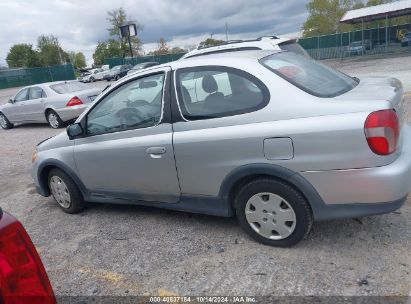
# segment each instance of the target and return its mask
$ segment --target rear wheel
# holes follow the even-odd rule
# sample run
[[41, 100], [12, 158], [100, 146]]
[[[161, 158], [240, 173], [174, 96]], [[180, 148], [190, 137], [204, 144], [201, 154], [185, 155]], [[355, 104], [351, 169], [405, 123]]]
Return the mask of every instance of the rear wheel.
[[313, 220], [311, 210], [307, 201], [297, 190], [288, 184], [278, 180], [270, 179], [258, 179], [247, 184], [242, 188], [238, 194], [235, 202], [236, 206], [236, 214], [240, 224], [247, 233], [256, 240], [264, 244], [272, 246], [287, 247], [292, 246], [296, 244], [309, 234]]
[[80, 212], [84, 209], [84, 201], [81, 193], [76, 185], [72, 179], [65, 173], [61, 170], [57, 169], [52, 169], [49, 174], [48, 179], [48, 183], [50, 191], [52, 195], [56, 202], [57, 202], [64, 212], [72, 214]]
[[90, 82], [94, 82], [95, 81], [94, 77], [91, 77], [90, 80]]
[[49, 110], [46, 115], [47, 116], [47, 120], [49, 124], [52, 128], [57, 129], [63, 127], [64, 123], [56, 112], [52, 110]]
[[116, 75], [115, 78], [116, 81], [120, 79], [120, 76], [118, 75]]
[[3, 113], [0, 113], [0, 126], [4, 129], [10, 129], [14, 127], [14, 124], [10, 123], [10, 122], [7, 118]]

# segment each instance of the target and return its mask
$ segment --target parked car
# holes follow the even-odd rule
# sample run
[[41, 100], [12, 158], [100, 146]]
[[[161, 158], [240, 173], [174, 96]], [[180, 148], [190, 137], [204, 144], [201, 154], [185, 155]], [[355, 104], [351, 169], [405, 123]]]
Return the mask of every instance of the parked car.
[[119, 66], [114, 66], [110, 71], [105, 74], [104, 79], [108, 81], [113, 80], [111, 79], [117, 80], [127, 75], [128, 71], [132, 69], [132, 66], [130, 65], [117, 65]]
[[84, 79], [86, 77], [92, 74], [89, 72], [84, 72], [82, 73], [81, 73], [79, 77], [76, 79], [80, 82], [85, 82]]
[[144, 62], [146, 63], [141, 63], [136, 65], [130, 70], [127, 73], [127, 75], [134, 73], [143, 69], [155, 66], [160, 64], [157, 62]]
[[101, 93], [101, 89], [91, 88], [77, 81], [62, 81], [58, 82], [50, 82], [26, 87], [22, 89], [4, 105], [0, 106], [0, 126], [4, 129], [12, 129], [15, 123], [47, 123], [53, 128], [60, 128], [67, 122], [77, 118], [90, 103]]
[[364, 40], [364, 44], [363, 41], [356, 41], [351, 43], [350, 46], [348, 46], [347, 50], [350, 55], [356, 55], [365, 54], [366, 52], [367, 51], [372, 49], [372, 44], [370, 40]]
[[210, 54], [230, 52], [240, 51], [261, 50], [283, 50], [292, 51], [305, 56], [310, 57], [308, 53], [304, 49], [298, 42], [297, 39], [286, 38], [282, 38], [275, 36], [265, 36], [254, 40], [235, 40], [226, 42], [219, 46], [205, 47], [202, 48], [200, 47], [185, 54], [181, 59], [185, 59], [197, 56], [205, 55]]
[[0, 302], [5, 304], [10, 303], [37, 303], [54, 304], [56, 301], [53, 290], [41, 260], [29, 236], [21, 223], [8, 213], [3, 212], [0, 207]]
[[275, 246], [289, 246], [297, 243], [308, 234], [314, 221], [359, 217], [390, 212], [401, 207], [405, 201], [411, 185], [411, 127], [404, 122], [403, 85], [396, 79], [383, 77], [353, 78], [296, 53], [284, 51], [245, 51], [203, 56], [177, 61], [132, 74], [113, 84], [63, 133], [38, 145], [33, 157], [32, 175], [38, 191], [43, 196], [52, 195], [65, 213], [81, 212], [85, 202], [136, 204], [222, 216], [236, 215], [245, 231], [262, 243]]
[[405, 33], [404, 36], [401, 41], [401, 45], [402, 47], [411, 46], [411, 32], [407, 32], [409, 33]]
[[103, 80], [104, 76], [110, 72], [103, 69], [92, 69], [89, 74], [84, 76], [80, 81], [79, 79], [79, 81], [87, 83], [92, 82], [99, 80]]

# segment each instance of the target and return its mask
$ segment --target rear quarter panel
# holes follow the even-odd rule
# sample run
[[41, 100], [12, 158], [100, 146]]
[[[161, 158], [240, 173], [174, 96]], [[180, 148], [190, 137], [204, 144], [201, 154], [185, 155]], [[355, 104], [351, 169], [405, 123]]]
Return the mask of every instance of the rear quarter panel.
[[[183, 194], [204, 195], [216, 196], [223, 180], [231, 171], [240, 166], [256, 163], [276, 164], [298, 172], [314, 170], [327, 170], [361, 168], [380, 166], [393, 162], [399, 155], [395, 154], [388, 156], [378, 156], [370, 151], [364, 133], [364, 123], [368, 115], [373, 111], [390, 107], [389, 102], [384, 101], [360, 102], [353, 100], [337, 101], [331, 98], [320, 98], [312, 96], [292, 85], [263, 67], [249, 62], [244, 62], [242, 69], [254, 75], [264, 82], [270, 91], [271, 101], [266, 107], [258, 111], [241, 115], [206, 120], [178, 122], [174, 124], [174, 143], [176, 163]], [[267, 160], [264, 155], [263, 139], [288, 137], [292, 139], [294, 158], [287, 160]], [[221, 64], [236, 67], [235, 63], [231, 64], [230, 59], [226, 58]]]

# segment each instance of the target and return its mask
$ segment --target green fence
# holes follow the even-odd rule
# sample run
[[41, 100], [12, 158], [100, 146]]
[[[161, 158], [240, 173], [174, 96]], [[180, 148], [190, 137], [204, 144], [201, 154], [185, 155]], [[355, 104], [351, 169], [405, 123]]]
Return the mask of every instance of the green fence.
[[[411, 24], [402, 24], [388, 27], [387, 29], [383, 27], [360, 30], [349, 32], [326, 35], [300, 39], [299, 42], [302, 46], [313, 58], [318, 59], [341, 58], [362, 55], [383, 53], [404, 52], [411, 52], [411, 45], [405, 45], [401, 46], [401, 40], [405, 32], [411, 32]], [[366, 49], [364, 53], [355, 52], [354, 50], [349, 47], [353, 42], [362, 42], [363, 40]]]
[[165, 63], [177, 60], [181, 58], [185, 53], [181, 53], [177, 54], [160, 55], [156, 56], [155, 55], [149, 56], [141, 56], [137, 57], [121, 58], [122, 57], [110, 58], [105, 60], [105, 64], [107, 64], [112, 68], [113, 66], [127, 64], [135, 65], [140, 63], [149, 62], [154, 62]]
[[0, 89], [6, 88], [17, 87], [41, 83], [47, 82], [67, 80], [71, 80], [75, 79], [74, 68], [70, 63], [65, 65], [58, 65], [46, 67], [32, 68], [24, 68], [14, 69], [0, 70]]

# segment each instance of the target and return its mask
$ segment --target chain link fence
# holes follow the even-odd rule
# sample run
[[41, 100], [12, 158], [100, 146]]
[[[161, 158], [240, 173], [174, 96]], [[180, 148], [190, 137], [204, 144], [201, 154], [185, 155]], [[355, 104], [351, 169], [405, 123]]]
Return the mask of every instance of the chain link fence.
[[67, 80], [71, 80], [75, 79], [74, 68], [70, 63], [65, 65], [57, 65], [45, 67], [31, 68], [24, 68], [14, 69], [0, 70], [0, 89], [24, 86], [47, 82], [60, 81]]
[[411, 39], [407, 41], [403, 40], [406, 34], [411, 32], [411, 24], [403, 24], [389, 27], [380, 27], [376, 28], [352, 31], [353, 32], [338, 33], [329, 35], [305, 38], [300, 39], [299, 42], [304, 49], [315, 59], [322, 59], [343, 58], [364, 55], [388, 53], [396, 53], [409, 52], [411, 55]]

